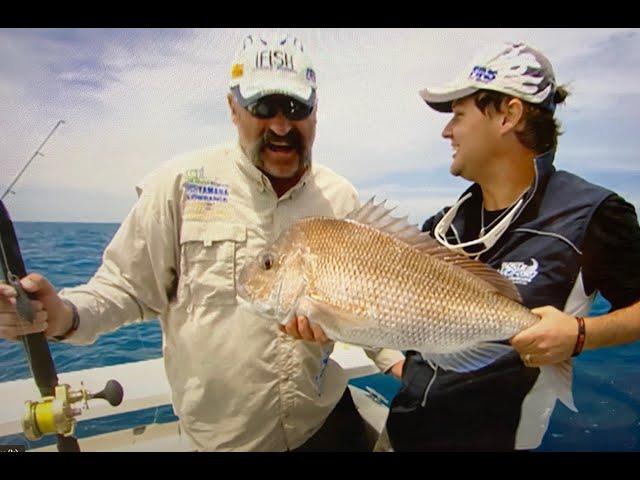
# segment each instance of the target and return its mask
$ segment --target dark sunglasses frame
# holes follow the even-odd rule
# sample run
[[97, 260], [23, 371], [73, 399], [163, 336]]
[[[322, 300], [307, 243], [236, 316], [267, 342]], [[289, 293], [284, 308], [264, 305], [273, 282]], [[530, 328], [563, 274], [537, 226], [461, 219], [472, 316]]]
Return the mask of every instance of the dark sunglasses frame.
[[313, 111], [314, 105], [308, 105], [293, 98], [283, 95], [275, 94], [273, 95], [268, 95], [248, 104], [243, 107], [253, 116], [260, 119], [269, 119], [275, 117], [280, 110], [286, 118], [291, 121], [300, 121], [309, 117]]

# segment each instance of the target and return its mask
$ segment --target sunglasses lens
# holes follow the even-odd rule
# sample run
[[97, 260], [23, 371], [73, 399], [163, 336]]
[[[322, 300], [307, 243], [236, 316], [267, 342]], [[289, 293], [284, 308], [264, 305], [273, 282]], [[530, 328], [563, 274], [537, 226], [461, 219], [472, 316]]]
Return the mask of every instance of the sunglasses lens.
[[288, 103], [288, 109], [283, 110], [285, 115], [288, 119], [293, 121], [305, 119], [312, 113], [313, 107], [293, 99], [290, 99]]
[[264, 101], [265, 100], [261, 99], [251, 104], [246, 107], [249, 112], [254, 116], [261, 119], [266, 119], [274, 117], [277, 113], [277, 106], [274, 106], [272, 103]]
[[297, 100], [287, 97], [266, 96], [249, 105], [245, 108], [254, 116], [261, 119], [267, 119], [275, 117], [278, 111], [282, 111], [284, 116], [288, 119], [294, 121], [302, 120], [308, 117], [313, 111], [313, 106], [309, 106]]

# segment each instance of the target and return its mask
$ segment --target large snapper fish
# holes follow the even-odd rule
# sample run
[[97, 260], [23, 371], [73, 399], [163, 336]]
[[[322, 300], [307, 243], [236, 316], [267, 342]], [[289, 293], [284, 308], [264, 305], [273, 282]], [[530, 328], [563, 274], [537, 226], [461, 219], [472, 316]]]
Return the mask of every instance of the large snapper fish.
[[[487, 265], [444, 247], [403, 218], [394, 218], [383, 203], [377, 205], [372, 199], [343, 219], [312, 217], [300, 220], [282, 233], [278, 239], [246, 264], [239, 276], [238, 294], [266, 316], [284, 324], [295, 315], [303, 315], [322, 328], [329, 339], [366, 347], [379, 347], [420, 352], [424, 359], [443, 369], [465, 372], [482, 368], [513, 349], [509, 345], [494, 342], [508, 339], [539, 321], [539, 317], [523, 306], [517, 289], [509, 280]], [[572, 372], [570, 360], [560, 364], [541, 367], [557, 397], [572, 410], [576, 411], [571, 392]]]

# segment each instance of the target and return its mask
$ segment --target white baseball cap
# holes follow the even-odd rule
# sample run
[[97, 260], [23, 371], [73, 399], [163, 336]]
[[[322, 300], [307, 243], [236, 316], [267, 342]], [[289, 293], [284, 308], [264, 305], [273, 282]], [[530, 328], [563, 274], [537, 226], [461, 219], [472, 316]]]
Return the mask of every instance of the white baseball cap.
[[280, 94], [289, 96], [311, 106], [315, 103], [316, 83], [316, 76], [311, 61], [299, 39], [286, 35], [275, 34], [268, 38], [257, 35], [249, 35], [245, 37], [232, 65], [229, 86], [242, 106], [246, 106], [262, 97], [273, 94]]
[[540, 105], [548, 110], [555, 111], [554, 99], [556, 88], [555, 76], [550, 62], [542, 53], [522, 42], [515, 43], [508, 42], [488, 48], [476, 55], [470, 65], [453, 80], [442, 86], [425, 88], [419, 92], [429, 106], [440, 112], [451, 112], [452, 101], [460, 99], [481, 90], [491, 90], [501, 92], [521, 99], [527, 102]]

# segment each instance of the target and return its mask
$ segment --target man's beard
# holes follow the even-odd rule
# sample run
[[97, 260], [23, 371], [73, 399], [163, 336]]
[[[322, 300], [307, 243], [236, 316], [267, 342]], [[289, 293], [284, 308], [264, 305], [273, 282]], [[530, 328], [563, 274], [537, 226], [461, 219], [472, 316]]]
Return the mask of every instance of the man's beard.
[[263, 161], [260, 154], [266, 149], [268, 144], [272, 142], [285, 142], [293, 148], [298, 154], [299, 161], [297, 170], [287, 178], [291, 178], [302, 174], [311, 165], [311, 150], [307, 149], [299, 132], [293, 129], [284, 136], [280, 136], [268, 129], [263, 136], [257, 140], [255, 144], [249, 148], [248, 157], [254, 165], [262, 171], [266, 171]]

